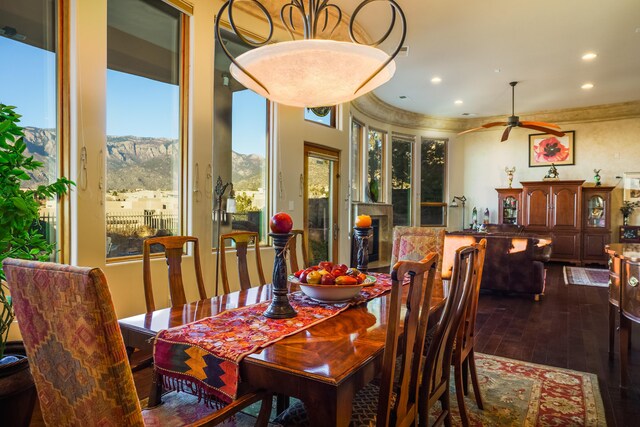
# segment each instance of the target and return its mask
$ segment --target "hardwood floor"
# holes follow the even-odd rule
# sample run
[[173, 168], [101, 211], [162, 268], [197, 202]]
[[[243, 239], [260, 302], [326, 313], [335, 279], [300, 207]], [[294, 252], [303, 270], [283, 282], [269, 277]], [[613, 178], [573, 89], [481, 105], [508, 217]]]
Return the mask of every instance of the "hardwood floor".
[[562, 269], [563, 264], [550, 262], [547, 266], [547, 282], [545, 296], [537, 303], [531, 298], [512, 295], [481, 294], [477, 319], [478, 337], [477, 351], [530, 362], [588, 372], [597, 374], [609, 426], [629, 426], [640, 425], [640, 327], [634, 328], [630, 356], [631, 387], [625, 393], [619, 389], [619, 364], [618, 341], [616, 336], [616, 349], [613, 360], [608, 359], [608, 315], [607, 288], [588, 286], [564, 285]]
[[[481, 294], [477, 321], [478, 333], [478, 344], [477, 351], [530, 362], [595, 373], [598, 377], [607, 419], [608, 426], [640, 426], [640, 327], [634, 328], [630, 358], [631, 385], [625, 394], [619, 388], [619, 360], [616, 341], [616, 349], [613, 360], [609, 360], [607, 349], [608, 333], [607, 288], [587, 286], [564, 285], [562, 270], [563, 264], [549, 263], [547, 267], [547, 285], [545, 295], [538, 303], [532, 298], [514, 295]], [[140, 397], [146, 397], [150, 384], [150, 369], [145, 369], [133, 374]], [[44, 425], [37, 412], [32, 421], [32, 426]]]

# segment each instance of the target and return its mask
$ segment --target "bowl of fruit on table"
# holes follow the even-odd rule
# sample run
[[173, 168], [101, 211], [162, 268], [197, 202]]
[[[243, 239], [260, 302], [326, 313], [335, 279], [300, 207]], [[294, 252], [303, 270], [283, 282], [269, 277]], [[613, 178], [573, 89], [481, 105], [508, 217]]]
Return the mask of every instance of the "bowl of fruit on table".
[[373, 276], [367, 275], [354, 268], [350, 268], [343, 264], [334, 264], [330, 262], [320, 262], [317, 266], [313, 266], [296, 272], [289, 276], [289, 281], [298, 285], [304, 294], [317, 301], [334, 303], [349, 301], [359, 294], [362, 287], [374, 284], [377, 279]]

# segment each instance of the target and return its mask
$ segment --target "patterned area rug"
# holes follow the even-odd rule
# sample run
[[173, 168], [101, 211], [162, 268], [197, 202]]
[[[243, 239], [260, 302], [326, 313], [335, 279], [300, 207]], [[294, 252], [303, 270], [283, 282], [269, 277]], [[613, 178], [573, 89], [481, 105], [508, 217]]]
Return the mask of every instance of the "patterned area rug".
[[[484, 410], [479, 410], [476, 405], [471, 384], [469, 384], [469, 394], [465, 399], [471, 427], [518, 426], [526, 427], [541, 426], [575, 426], [598, 427], [607, 425], [597, 377], [593, 374], [529, 363], [490, 355], [476, 354], [476, 359], [480, 385], [483, 394]], [[259, 410], [259, 403], [245, 410], [235, 419], [224, 422], [223, 427], [246, 427], [254, 425], [256, 416]], [[452, 426], [461, 425], [455, 394], [454, 380], [452, 376], [451, 381], [451, 390]], [[437, 415], [441, 409], [437, 403], [432, 415]], [[435, 417], [430, 419], [431, 424]]]
[[[469, 394], [465, 399], [466, 406], [471, 426], [606, 426], [606, 420], [597, 377], [593, 374], [529, 363], [490, 355], [476, 354], [476, 360], [480, 385], [483, 394], [484, 410], [479, 410], [476, 405], [471, 384], [469, 384]], [[451, 384], [451, 401], [453, 425], [461, 425], [452, 377]]]
[[563, 266], [565, 284], [582, 285], [604, 287], [608, 287], [609, 274], [609, 270], [605, 269], [599, 269]]

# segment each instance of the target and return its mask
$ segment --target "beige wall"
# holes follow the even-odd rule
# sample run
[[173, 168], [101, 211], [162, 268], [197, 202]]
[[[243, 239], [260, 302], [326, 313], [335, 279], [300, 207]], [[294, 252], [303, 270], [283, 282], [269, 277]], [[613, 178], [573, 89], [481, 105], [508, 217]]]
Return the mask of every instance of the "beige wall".
[[[480, 212], [489, 207], [492, 222], [497, 222], [497, 194], [494, 189], [508, 187], [507, 175], [504, 171], [505, 167], [516, 167], [513, 187], [521, 187], [519, 181], [532, 181], [541, 180], [549, 169], [541, 167], [528, 167], [528, 135], [533, 132], [523, 129], [515, 129], [506, 143], [500, 143], [501, 130], [479, 132], [466, 134], [454, 141], [454, 145], [460, 145], [464, 154], [462, 163], [458, 166], [464, 178], [464, 193], [469, 201], [467, 215], [468, 219], [474, 205]], [[560, 179], [585, 179], [585, 184], [593, 183], [594, 169], [601, 169], [602, 185], [617, 186], [613, 194], [612, 222], [615, 230], [622, 220], [621, 215], [618, 210], [621, 204], [623, 182], [614, 177], [622, 176], [624, 172], [640, 172], [640, 118], [591, 122], [573, 122], [561, 124], [562, 130], [575, 130], [575, 165], [558, 167]], [[640, 225], [640, 216], [637, 211], [631, 223]], [[617, 241], [617, 233], [613, 233], [613, 241]]]

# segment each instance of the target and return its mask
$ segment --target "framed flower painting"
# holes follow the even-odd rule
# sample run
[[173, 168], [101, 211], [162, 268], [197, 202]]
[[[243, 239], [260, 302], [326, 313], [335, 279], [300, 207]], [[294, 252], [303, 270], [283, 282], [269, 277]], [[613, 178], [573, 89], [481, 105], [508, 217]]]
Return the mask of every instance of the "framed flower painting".
[[535, 134], [529, 135], [529, 167], [541, 167], [550, 166], [552, 163], [557, 166], [570, 165], [575, 165], [575, 147], [574, 143], [575, 131], [565, 131], [564, 137], [559, 137], [549, 134]]

